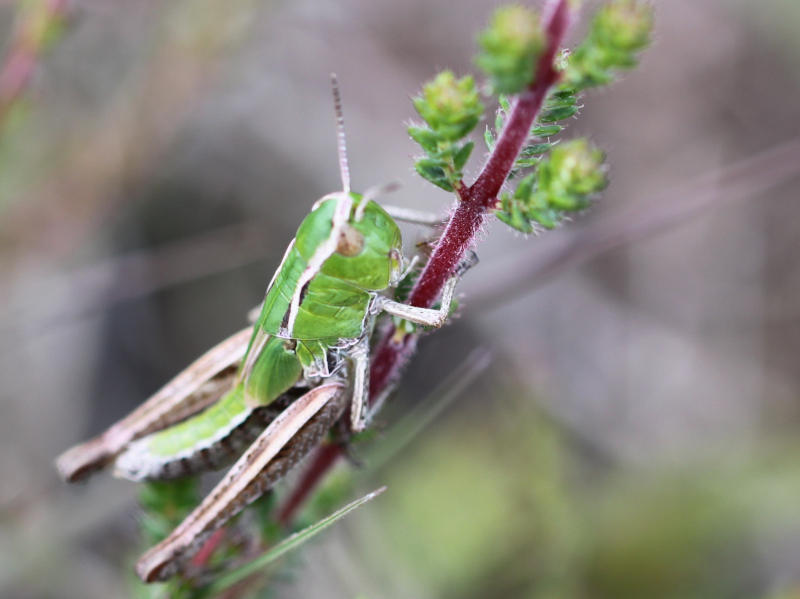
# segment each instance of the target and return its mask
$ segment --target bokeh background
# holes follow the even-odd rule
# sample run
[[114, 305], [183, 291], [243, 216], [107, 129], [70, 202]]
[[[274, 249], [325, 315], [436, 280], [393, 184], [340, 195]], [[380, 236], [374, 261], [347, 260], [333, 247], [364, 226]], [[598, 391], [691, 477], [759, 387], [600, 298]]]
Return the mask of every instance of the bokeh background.
[[[608, 151], [613, 181], [595, 211], [559, 231], [528, 239], [492, 222], [478, 248], [482, 264], [464, 277], [461, 317], [424, 341], [397, 397], [380, 418], [389, 452], [376, 443], [361, 456], [372, 465], [352, 476], [363, 492], [387, 484], [390, 490], [299, 554], [269, 596], [331, 598], [796, 598], [800, 591], [800, 179], [783, 176], [736, 204], [723, 202], [660, 235], [607, 249], [589, 260], [538, 278], [526, 271], [552, 249], [629, 206], [691, 200], [692, 190], [664, 198], [664, 192], [800, 136], [800, 4], [793, 0], [657, 0], [657, 40], [640, 69], [606, 91], [591, 94], [566, 135], [587, 134]], [[414, 117], [410, 96], [442, 67], [471, 73], [475, 34], [485, 23], [496, 1], [352, 0], [77, 0], [54, 4], [65, 17], [19, 97], [0, 116], [0, 596], [15, 599], [130, 597], [130, 561], [136, 549], [136, 485], [102, 476], [88, 485], [69, 489], [56, 479], [54, 456], [121, 417], [207, 348], [244, 325], [246, 312], [257, 304], [299, 221], [318, 197], [339, 187], [329, 73], [335, 70], [341, 83], [355, 189], [399, 179], [404, 187], [387, 202], [444, 213], [451, 198], [415, 176], [403, 124]], [[8, 62], [21, 23], [18, 3], [0, 2], [0, 34]], [[433, 421], [410, 439], [402, 432], [428, 419]], [[407, 228], [409, 245], [421, 233]]]

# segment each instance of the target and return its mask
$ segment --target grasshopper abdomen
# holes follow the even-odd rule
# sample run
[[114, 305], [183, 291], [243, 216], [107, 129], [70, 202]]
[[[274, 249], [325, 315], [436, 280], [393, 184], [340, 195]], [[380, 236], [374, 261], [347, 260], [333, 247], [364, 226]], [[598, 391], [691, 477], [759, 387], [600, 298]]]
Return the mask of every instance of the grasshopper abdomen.
[[136, 481], [149, 480], [170, 480], [221, 469], [233, 464], [273, 420], [294, 400], [308, 389], [297, 389], [286, 393], [267, 406], [242, 411], [220, 428], [214, 437], [201, 439], [191, 446], [178, 453], [160, 456], [154, 453], [150, 447], [152, 439], [148, 437], [133, 443], [116, 459], [114, 475]]

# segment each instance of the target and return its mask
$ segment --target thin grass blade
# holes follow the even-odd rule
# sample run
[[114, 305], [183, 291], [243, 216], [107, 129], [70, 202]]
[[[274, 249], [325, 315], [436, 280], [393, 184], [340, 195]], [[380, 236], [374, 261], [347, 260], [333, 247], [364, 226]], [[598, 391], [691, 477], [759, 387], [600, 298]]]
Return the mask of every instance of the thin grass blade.
[[384, 492], [387, 487], [382, 487], [349, 504], [320, 521], [292, 535], [262, 555], [238, 569], [226, 575], [209, 587], [211, 597], [221, 593], [274, 562], [286, 553], [295, 549], [354, 510], [365, 504]]

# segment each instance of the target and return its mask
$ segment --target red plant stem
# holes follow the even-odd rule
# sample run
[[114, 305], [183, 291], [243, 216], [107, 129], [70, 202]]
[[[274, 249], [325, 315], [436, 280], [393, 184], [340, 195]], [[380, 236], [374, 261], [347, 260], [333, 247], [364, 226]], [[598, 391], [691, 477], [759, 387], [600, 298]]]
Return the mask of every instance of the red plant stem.
[[224, 538], [226, 533], [226, 528], [223, 527], [215, 531], [207, 540], [191, 560], [191, 565], [199, 570], [203, 570], [214, 553]]
[[[545, 23], [546, 47], [538, 62], [536, 75], [531, 86], [519, 95], [489, 159], [473, 185], [459, 190], [460, 199], [431, 257], [412, 290], [409, 300], [410, 305], [425, 308], [431, 307], [440, 295], [446, 282], [474, 243], [488, 215], [519, 154], [529, 137], [532, 125], [550, 90], [560, 80], [555, 61], [573, 17], [569, 0], [549, 0], [545, 10]], [[395, 340], [395, 329], [391, 326], [374, 350], [370, 374], [370, 400], [375, 401], [397, 378], [401, 368], [414, 352], [416, 345], [416, 335], [406, 335], [400, 343]], [[339, 445], [324, 446], [317, 454], [311, 466], [280, 511], [279, 520], [283, 523], [290, 522], [294, 514], [342, 452]]]
[[316, 486], [318, 482], [335, 463], [343, 452], [339, 444], [324, 444], [317, 449], [308, 469], [304, 473], [299, 483], [288, 500], [281, 508], [276, 519], [282, 525], [287, 526], [292, 520], [294, 515], [306, 498]]

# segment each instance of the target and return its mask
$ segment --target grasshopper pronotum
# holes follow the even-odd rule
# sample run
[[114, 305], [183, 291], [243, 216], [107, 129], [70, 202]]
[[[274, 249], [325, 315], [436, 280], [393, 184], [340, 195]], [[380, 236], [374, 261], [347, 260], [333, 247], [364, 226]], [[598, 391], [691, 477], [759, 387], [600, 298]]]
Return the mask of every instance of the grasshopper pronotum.
[[422, 309], [397, 302], [378, 294], [398, 283], [408, 271], [400, 231], [395, 219], [431, 225], [437, 218], [405, 210], [386, 210], [373, 201], [379, 190], [362, 195], [351, 192], [341, 105], [334, 77], [334, 95], [339, 135], [339, 158], [343, 189], [319, 199], [299, 228], [269, 286], [255, 325], [234, 335], [205, 354], [138, 409], [98, 437], [63, 453], [57, 463], [61, 476], [73, 483], [113, 463], [115, 475], [135, 480], [169, 479], [223, 467], [241, 456], [221, 482], [192, 514], [162, 542], [142, 556], [135, 569], [146, 583], [171, 577], [206, 537], [276, 482], [320, 440], [350, 404], [351, 430], [361, 431], [369, 424], [369, 339], [377, 315], [382, 311], [425, 326], [440, 327], [447, 317], [458, 276], [454, 274], [444, 289], [440, 309]]

